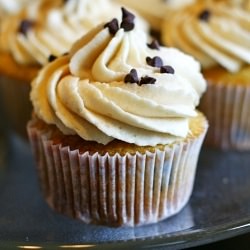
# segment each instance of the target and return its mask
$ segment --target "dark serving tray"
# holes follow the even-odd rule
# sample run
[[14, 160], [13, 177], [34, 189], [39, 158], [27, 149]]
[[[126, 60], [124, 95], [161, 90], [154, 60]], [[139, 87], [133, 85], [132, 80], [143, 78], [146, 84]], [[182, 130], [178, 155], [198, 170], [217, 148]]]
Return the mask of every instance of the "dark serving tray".
[[111, 228], [94, 225], [86, 225], [82, 223], [55, 213], [46, 205], [41, 196], [35, 170], [35, 165], [29, 145], [15, 136], [11, 136], [5, 162], [0, 162], [0, 212], [0, 249], [26, 248], [33, 249], [48, 249], [56, 247], [60, 249], [129, 249], [181, 249], [201, 245], [228, 238], [250, 231], [250, 152], [225, 152], [209, 149], [204, 147], [201, 152], [193, 195], [189, 203], [178, 215], [156, 224], [137, 228]]

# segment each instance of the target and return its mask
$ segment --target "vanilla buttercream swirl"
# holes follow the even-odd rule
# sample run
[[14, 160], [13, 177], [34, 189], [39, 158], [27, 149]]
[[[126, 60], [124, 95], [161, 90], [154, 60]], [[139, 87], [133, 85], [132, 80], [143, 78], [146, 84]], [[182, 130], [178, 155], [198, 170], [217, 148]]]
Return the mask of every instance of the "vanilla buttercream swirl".
[[200, 3], [175, 12], [170, 18], [166, 19], [162, 29], [163, 34], [161, 39], [169, 46], [174, 46], [192, 55], [201, 62], [203, 68], [208, 68], [216, 65], [220, 65], [230, 72], [237, 72], [245, 65], [250, 63], [250, 12], [234, 5], [230, 5], [225, 3], [219, 3], [213, 2], [211, 3]]
[[[31, 6], [26, 8], [25, 13], [14, 18], [5, 21], [3, 30], [3, 34], [1, 37], [0, 50], [10, 51], [17, 62], [21, 64], [36, 64], [45, 65], [48, 61], [48, 57], [51, 55], [58, 56], [68, 51], [73, 43], [89, 30], [102, 22], [109, 20], [110, 13], [115, 16], [120, 16], [120, 7], [114, 3], [112, 3], [108, 0], [69, 0], [59, 4], [53, 4], [52, 0], [49, 6], [45, 7], [42, 14], [38, 12], [42, 11], [39, 5], [37, 9]], [[24, 19], [33, 23], [33, 26], [24, 34], [20, 32], [20, 25]], [[143, 27], [147, 28], [146, 22], [141, 19], [138, 19], [140, 23]]]
[[[136, 27], [129, 32], [120, 27], [114, 35], [110, 33], [108, 26], [102, 24], [89, 32], [74, 44], [68, 55], [58, 58], [42, 69], [38, 76], [32, 83], [31, 99], [37, 116], [49, 124], [54, 124], [65, 134], [77, 134], [84, 139], [104, 144], [116, 139], [139, 145], [152, 145], [170, 143], [181, 138], [186, 137], [189, 132], [189, 118], [196, 116], [195, 108], [198, 104], [200, 97], [205, 90], [206, 84], [200, 72], [200, 64], [191, 57], [173, 48], [150, 49], [147, 43], [147, 35]], [[150, 77], [156, 80], [154, 84], [145, 84], [141, 85], [123, 81], [126, 76], [132, 69], [136, 70], [139, 78]], [[161, 73], [158, 67], [150, 66], [147, 62], [146, 57], [160, 57], [163, 64], [175, 70], [170, 73]]]

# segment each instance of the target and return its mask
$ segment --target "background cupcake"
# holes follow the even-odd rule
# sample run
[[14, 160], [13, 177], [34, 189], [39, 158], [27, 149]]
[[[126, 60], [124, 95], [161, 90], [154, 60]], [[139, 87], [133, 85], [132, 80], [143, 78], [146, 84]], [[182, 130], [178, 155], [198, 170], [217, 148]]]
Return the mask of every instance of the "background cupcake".
[[250, 71], [250, 50], [249, 43], [250, 39], [249, 30], [249, 23], [250, 13], [237, 5], [233, 5], [229, 4], [210, 1], [211, 2], [195, 4], [173, 14], [171, 20], [167, 20], [163, 26], [162, 31], [162, 39], [165, 44], [177, 47], [186, 52], [191, 54], [202, 63], [204, 75], [208, 82], [208, 89], [201, 102], [200, 108], [207, 116], [210, 123], [210, 127], [207, 138], [207, 144], [226, 149], [233, 148], [241, 150], [250, 148], [250, 118], [249, 107], [250, 101], [249, 97], [250, 85], [249, 77]]
[[162, 220], [179, 212], [188, 201], [192, 191], [199, 151], [207, 128], [206, 118], [194, 109], [206, 88], [206, 83], [200, 72], [200, 65], [191, 57], [175, 49], [160, 47], [156, 41], [148, 43], [146, 34], [135, 23], [135, 16], [123, 8], [122, 22], [115, 19], [97, 26], [74, 44], [69, 54], [56, 59], [41, 70], [38, 76], [32, 83], [31, 99], [34, 107], [34, 115], [28, 126], [29, 137], [37, 160], [38, 170], [44, 196], [49, 205], [55, 210], [88, 223], [98, 223], [117, 226], [147, 224]]
[[[11, 123], [21, 134], [25, 134], [25, 126], [30, 116], [31, 108], [28, 96], [30, 88], [30, 82], [37, 73], [41, 66], [61, 55], [69, 50], [73, 42], [90, 29], [103, 21], [109, 19], [110, 13], [119, 15], [120, 7], [107, 0], [84, 0], [54, 1], [42, 0], [31, 4], [14, 17], [6, 18], [3, 22], [0, 37], [0, 58], [2, 62], [0, 66], [1, 84], [6, 112], [10, 117]], [[138, 22], [146, 29], [147, 23], [138, 18]]]

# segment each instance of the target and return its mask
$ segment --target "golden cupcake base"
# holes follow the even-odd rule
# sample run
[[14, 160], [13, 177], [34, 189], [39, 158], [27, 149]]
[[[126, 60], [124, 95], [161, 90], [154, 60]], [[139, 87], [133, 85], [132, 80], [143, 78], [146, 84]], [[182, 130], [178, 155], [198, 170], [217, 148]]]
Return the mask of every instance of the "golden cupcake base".
[[[28, 131], [31, 144], [36, 158], [41, 186], [45, 199], [51, 208], [58, 212], [87, 223], [93, 223], [111, 226], [134, 226], [154, 223], [167, 218], [179, 212], [187, 203], [192, 192], [199, 152], [207, 129], [207, 122], [204, 116], [200, 114], [197, 118], [192, 121], [192, 127], [190, 135], [185, 139], [169, 145], [160, 145], [156, 147], [139, 147], [114, 140], [112, 145], [103, 146], [99, 144], [94, 151], [95, 142], [87, 142], [76, 136], [64, 136], [53, 126], [49, 126], [34, 118], [28, 123]], [[129, 150], [126, 154], [123, 149]], [[82, 146], [78, 143], [82, 140]]]

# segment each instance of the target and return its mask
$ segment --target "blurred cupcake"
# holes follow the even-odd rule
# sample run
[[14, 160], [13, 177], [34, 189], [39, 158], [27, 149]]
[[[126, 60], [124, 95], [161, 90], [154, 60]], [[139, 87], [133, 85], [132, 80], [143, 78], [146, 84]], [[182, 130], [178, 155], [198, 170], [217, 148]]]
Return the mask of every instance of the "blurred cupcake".
[[141, 1], [127, 0], [116, 0], [116, 2], [121, 2], [124, 6], [129, 7], [134, 9], [144, 17], [151, 25], [154, 31], [160, 31], [161, 29], [161, 24], [165, 16], [172, 12], [173, 10], [181, 8], [185, 6], [194, 2], [196, 0], [147, 0], [143, 0], [143, 5]]
[[[0, 67], [1, 83], [1, 87], [5, 97], [4, 103], [11, 121], [11, 125], [22, 134], [26, 133], [25, 126], [30, 116], [31, 110], [31, 105], [29, 101], [28, 94], [30, 90], [30, 82], [37, 73], [41, 66], [52, 60], [56, 57], [68, 51], [74, 41], [84, 34], [91, 28], [104, 21], [109, 20], [110, 13], [118, 16], [121, 8], [107, 0], [80, 0], [56, 1], [42, 0], [31, 4], [21, 12], [15, 16], [8, 18], [3, 21], [0, 37], [0, 57], [1, 63]], [[148, 24], [140, 19], [137, 21], [146, 29]]]
[[[8, 17], [14, 15], [22, 10], [25, 6], [31, 2], [31, 0], [7, 0], [9, 1], [4, 0], [0, 0], [0, 34], [1, 34], [2, 34], [3, 25], [3, 20]], [[1, 92], [1, 87], [0, 89], [0, 99], [2, 100], [3, 98]], [[2, 114], [2, 126], [4, 122], [5, 124], [5, 120]], [[0, 56], [1, 64], [6, 63], [4, 60], [4, 63], [2, 59]], [[0, 82], [1, 80], [1, 71], [0, 73]], [[6, 123], [4, 126], [7, 127]], [[0, 40], [1, 38], [2, 35], [1, 35], [0, 36]], [[0, 112], [3, 113], [3, 112], [4, 111]], [[12, 109], [14, 109], [13, 107]], [[1, 108], [2, 110], [2, 107]]]
[[117, 226], [132, 226], [157, 222], [178, 213], [188, 201], [192, 191], [199, 151], [207, 128], [206, 118], [195, 109], [206, 87], [206, 83], [200, 72], [200, 65], [191, 57], [173, 48], [159, 47], [157, 41], [147, 42], [147, 35], [135, 23], [135, 16], [123, 8], [121, 23], [116, 18], [93, 29], [74, 44], [69, 54], [58, 58], [43, 68], [32, 83], [31, 99], [34, 107], [34, 115], [28, 126], [29, 137], [36, 157], [41, 185], [45, 199], [54, 210], [89, 223], [96, 223]]
[[201, 62], [204, 75], [208, 82], [208, 89], [201, 102], [200, 109], [206, 114], [210, 124], [210, 127], [207, 138], [207, 144], [213, 146], [225, 149], [232, 149], [245, 150], [250, 149], [250, 113], [249, 109], [250, 101], [250, 81], [249, 77], [250, 73], [250, 45], [249, 47], [250, 37], [249, 29], [250, 12], [246, 11], [237, 5], [231, 5], [224, 3], [211, 2], [211, 3], [202, 3], [191, 6], [175, 13], [164, 25], [162, 31], [164, 43], [170, 46], [174, 46], [192, 55]]

